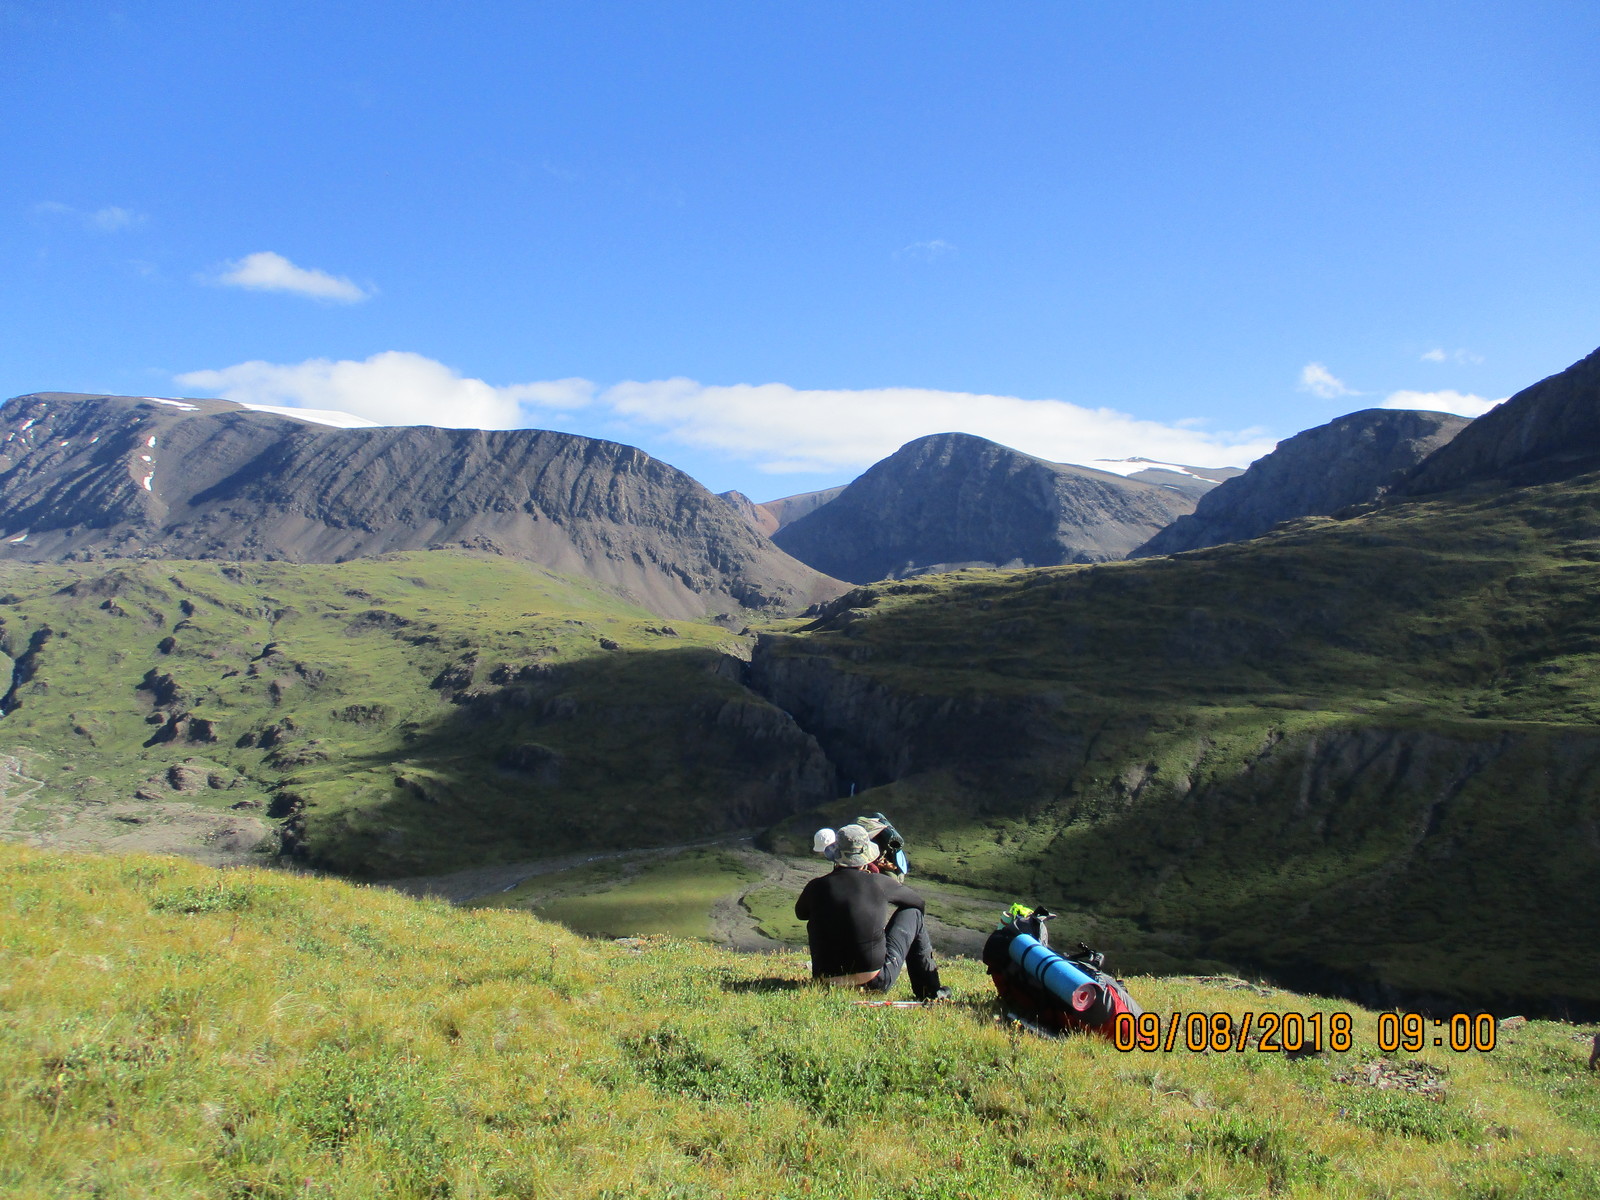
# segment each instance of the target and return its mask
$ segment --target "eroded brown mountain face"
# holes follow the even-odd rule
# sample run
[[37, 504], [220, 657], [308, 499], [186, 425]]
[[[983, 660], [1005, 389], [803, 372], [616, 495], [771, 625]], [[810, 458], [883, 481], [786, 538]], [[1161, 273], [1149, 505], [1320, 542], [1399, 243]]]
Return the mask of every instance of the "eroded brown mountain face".
[[43, 393], [8, 400], [0, 416], [0, 554], [13, 561], [82, 560], [102, 556], [333, 562], [403, 550], [468, 547], [599, 580], [663, 615], [682, 617], [799, 609], [843, 588], [777, 549], [718, 498], [681, 471], [630, 446], [551, 431], [442, 429], [422, 426], [338, 429], [248, 409], [230, 402]]

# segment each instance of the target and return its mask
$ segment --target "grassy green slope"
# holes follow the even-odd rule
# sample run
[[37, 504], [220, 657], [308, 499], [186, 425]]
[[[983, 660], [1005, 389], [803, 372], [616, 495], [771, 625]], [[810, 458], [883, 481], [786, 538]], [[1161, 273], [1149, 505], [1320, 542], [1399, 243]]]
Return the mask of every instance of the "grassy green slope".
[[434, 551], [326, 566], [160, 562], [108, 567], [0, 567], [0, 644], [16, 660], [35, 650], [31, 678], [17, 688], [15, 709], [0, 722], [1, 747], [44, 783], [14, 826], [25, 831], [54, 815], [122, 804], [138, 791], [195, 805], [259, 804], [270, 815], [289, 819], [289, 839], [321, 865], [360, 874], [394, 875], [548, 854], [595, 845], [647, 845], [682, 840], [685, 828], [723, 829], [768, 819], [793, 802], [792, 749], [765, 727], [782, 717], [738, 684], [732, 633], [716, 625], [664, 621], [588, 583], [502, 560]]
[[[325, 1197], [897, 1197], [921, 1200], [1028, 1197], [1578, 1197], [1600, 1190], [1600, 1096], [1582, 1066], [1586, 1046], [1571, 1026], [1533, 1021], [1484, 1055], [1431, 1048], [1385, 1060], [1375, 1048], [1376, 1014], [1355, 1009], [1350, 1051], [1287, 1062], [1280, 1053], [1118, 1052], [1102, 1039], [1036, 1040], [997, 1023], [982, 968], [967, 960], [946, 965], [958, 1001], [930, 1010], [857, 1008], [851, 995], [804, 988], [800, 956], [732, 956], [701, 944], [656, 937], [628, 945], [587, 941], [516, 912], [459, 910], [350, 885], [248, 870], [216, 874], [173, 859], [55, 855], [0, 845], [0, 1185], [6, 1196]], [[1348, 1005], [1197, 980], [1137, 978], [1129, 983], [1152, 1012], [1330, 1012]], [[1428, 1092], [1367, 1087], [1370, 1078], [1426, 1084]]]
[[[1600, 478], [1403, 505], [1345, 521], [1311, 520], [1270, 538], [1153, 561], [1025, 572], [975, 572], [867, 589], [854, 611], [803, 634], [771, 638], [758, 657], [773, 696], [870, 781], [895, 779], [859, 798], [922, 836], [916, 857], [924, 871], [1120, 917], [1183, 936], [1188, 951], [1266, 965], [1319, 986], [1389, 986], [1455, 1003], [1600, 1002], [1600, 975], [1588, 950], [1600, 921], [1600, 729]], [[830, 709], [898, 714], [868, 733], [828, 725]], [[776, 840], [789, 849], [810, 833], [802, 819]], [[860, 710], [817, 698], [870, 696]]]

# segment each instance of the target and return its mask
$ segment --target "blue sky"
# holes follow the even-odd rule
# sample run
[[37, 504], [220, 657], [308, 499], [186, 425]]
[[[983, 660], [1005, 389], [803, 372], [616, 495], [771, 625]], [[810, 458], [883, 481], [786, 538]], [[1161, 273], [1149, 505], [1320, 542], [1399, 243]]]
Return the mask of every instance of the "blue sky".
[[0, 0], [0, 395], [46, 390], [195, 395], [350, 410], [380, 421], [545, 426], [637, 443], [717, 489], [735, 487], [763, 499], [843, 481], [911, 436], [959, 427], [1065, 462], [1139, 453], [1193, 463], [1242, 462], [1282, 437], [1355, 409], [1388, 403], [1479, 409], [1600, 346], [1600, 7], [1590, 3], [738, 3], [86, 3]]

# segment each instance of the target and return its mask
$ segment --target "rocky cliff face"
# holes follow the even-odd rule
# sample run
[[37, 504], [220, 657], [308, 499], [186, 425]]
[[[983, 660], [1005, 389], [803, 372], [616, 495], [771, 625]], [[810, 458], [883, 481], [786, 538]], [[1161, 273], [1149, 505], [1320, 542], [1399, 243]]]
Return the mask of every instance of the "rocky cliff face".
[[777, 549], [689, 476], [631, 446], [540, 430], [485, 431], [406, 427], [336, 429], [249, 410], [226, 401], [46, 394], [8, 400], [0, 416], [0, 557], [45, 562], [96, 556], [218, 558], [329, 562], [402, 550], [448, 547], [483, 550], [594, 578], [664, 615], [690, 617], [742, 609], [796, 609], [842, 589]]
[[1422, 463], [1400, 490], [1408, 495], [1425, 495], [1477, 483], [1522, 485], [1559, 480], [1600, 469], [1600, 353], [1599, 349], [1565, 370], [1523, 390], [1472, 423], [1470, 429]]
[[1193, 513], [1179, 518], [1129, 555], [1133, 558], [1176, 553], [1260, 536], [1281, 522], [1299, 517], [1331, 514], [1350, 505], [1372, 501], [1394, 488], [1410, 469], [1456, 437], [1471, 422], [1443, 413], [1374, 409], [1353, 413], [1287, 439], [1237, 477], [1226, 481], [1201, 497]]
[[769, 513], [780, 529], [809, 514], [838, 497], [845, 489], [845, 485], [780, 498], [760, 503], [760, 507]]
[[758, 504], [743, 493], [736, 490], [730, 490], [716, 494], [751, 526], [765, 536], [770, 537], [780, 527], [776, 517], [763, 505]]
[[1120, 558], [1158, 529], [1193, 509], [1194, 496], [1087, 468], [1051, 463], [972, 435], [947, 433], [917, 439], [868, 470], [828, 503], [779, 530], [772, 538], [781, 548], [824, 573], [855, 582], [902, 577], [934, 569], [962, 566], [1033, 566], [1096, 562]]
[[748, 522], [766, 536], [770, 537], [783, 527], [814, 511], [840, 494], [845, 488], [841, 486], [758, 503], [737, 490], [717, 494], [728, 503]]

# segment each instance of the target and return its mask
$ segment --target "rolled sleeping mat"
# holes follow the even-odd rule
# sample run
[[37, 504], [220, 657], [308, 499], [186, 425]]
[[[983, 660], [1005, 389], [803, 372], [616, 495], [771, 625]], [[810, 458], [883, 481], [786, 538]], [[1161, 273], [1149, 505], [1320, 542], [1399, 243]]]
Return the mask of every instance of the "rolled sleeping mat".
[[1111, 1017], [1115, 1010], [1115, 1003], [1101, 982], [1030, 935], [1019, 933], [1012, 938], [1009, 949], [1011, 959], [1024, 973], [1079, 1020], [1091, 1026], [1098, 1025]]
[[1073, 993], [1082, 985], [1096, 983], [1095, 979], [1031, 936], [1019, 933], [1012, 938], [1009, 950], [1010, 957], [1025, 973], [1064, 1005], [1070, 1006]]

